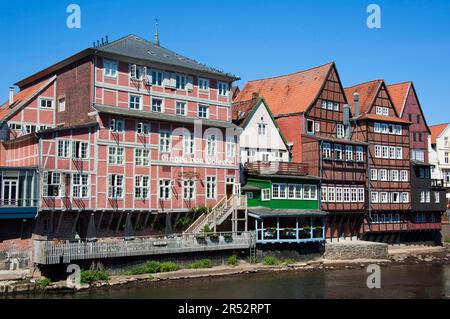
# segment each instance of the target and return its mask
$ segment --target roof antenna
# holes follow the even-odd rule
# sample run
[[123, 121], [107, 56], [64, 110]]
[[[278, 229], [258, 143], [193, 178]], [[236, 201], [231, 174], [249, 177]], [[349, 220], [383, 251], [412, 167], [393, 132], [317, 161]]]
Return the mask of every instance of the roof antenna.
[[154, 38], [155, 46], [158, 47], [160, 46], [159, 32], [159, 28], [158, 19], [155, 19], [155, 22], [156, 30]]

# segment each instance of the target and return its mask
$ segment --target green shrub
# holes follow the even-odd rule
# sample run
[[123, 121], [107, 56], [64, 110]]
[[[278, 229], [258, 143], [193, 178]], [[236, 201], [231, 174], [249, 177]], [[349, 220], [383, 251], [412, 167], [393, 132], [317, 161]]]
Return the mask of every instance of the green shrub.
[[280, 264], [280, 260], [277, 258], [273, 256], [267, 256], [262, 260], [262, 264], [266, 266], [273, 266], [278, 265]]
[[171, 262], [163, 262], [165, 263], [161, 263], [160, 268], [160, 272], [171, 272], [176, 271], [180, 269], [180, 266], [175, 263]]
[[108, 281], [109, 279], [109, 275], [106, 271], [90, 270], [82, 270], [81, 273], [81, 283], [86, 284], [91, 284], [98, 281]]
[[257, 257], [253, 256], [252, 256], [248, 258], [248, 262], [251, 264], [256, 264], [258, 261]]
[[291, 259], [287, 259], [285, 260], [284, 261], [285, 265], [289, 265], [287, 266], [295, 264], [295, 260]]
[[197, 269], [210, 268], [212, 267], [212, 263], [211, 260], [207, 259], [202, 259], [188, 264], [188, 268], [191, 269]]
[[205, 225], [203, 229], [203, 233], [208, 234], [213, 232], [209, 226], [210, 225]]
[[228, 265], [231, 266], [236, 266], [238, 265], [238, 261], [237, 256], [233, 255], [229, 257], [227, 263], [228, 261]]
[[46, 286], [50, 285], [51, 281], [49, 278], [44, 277], [36, 281], [36, 285], [38, 285], [40, 287], [48, 287]]
[[446, 243], [450, 243], [450, 237], [445, 237], [444, 242]]

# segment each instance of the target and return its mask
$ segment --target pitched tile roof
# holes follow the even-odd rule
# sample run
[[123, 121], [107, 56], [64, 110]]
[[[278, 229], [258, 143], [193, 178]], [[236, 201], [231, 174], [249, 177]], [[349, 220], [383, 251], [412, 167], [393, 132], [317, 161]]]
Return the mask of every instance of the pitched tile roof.
[[252, 99], [233, 103], [232, 114], [232, 120], [234, 124], [238, 126], [243, 127], [247, 120], [249, 116], [257, 105], [260, 100], [260, 98], [255, 96]]
[[395, 108], [400, 117], [403, 113], [403, 109], [405, 105], [406, 101], [412, 82], [408, 81], [409, 82], [400, 83], [386, 86], [388, 91]]
[[354, 99], [353, 95], [356, 91], [360, 94], [359, 99], [359, 111], [362, 116], [369, 111], [369, 109], [373, 104], [381, 86], [384, 80], [376, 80], [368, 82], [364, 83], [351, 87], [344, 89], [347, 99], [351, 105], [352, 109], [352, 113], [354, 114], [354, 102], [353, 104]]
[[257, 80], [246, 83], [244, 87], [236, 98], [236, 102], [244, 101], [252, 99], [253, 94], [256, 93], [264, 98], [270, 107], [272, 113], [276, 115], [283, 114], [301, 113], [307, 110], [317, 98], [325, 82], [330, 71], [334, 66], [334, 62], [320, 66], [291, 74], [276, 77]]
[[0, 120], [3, 120], [11, 114], [15, 112], [35, 96], [45, 89], [56, 77], [52, 77], [51, 79], [34, 85], [17, 93], [14, 97], [14, 103], [9, 107], [9, 101], [6, 101], [0, 108]]
[[398, 123], [407, 124], [411, 124], [411, 122], [402, 119], [397, 117], [391, 116], [386, 116], [374, 114], [366, 114], [361, 117], [361, 119], [363, 119], [378, 120], [386, 122]]
[[444, 130], [448, 127], [449, 123], [443, 123], [445, 124], [433, 125], [435, 126], [430, 126], [431, 134], [431, 143], [434, 144], [436, 143], [436, 139], [441, 135]]

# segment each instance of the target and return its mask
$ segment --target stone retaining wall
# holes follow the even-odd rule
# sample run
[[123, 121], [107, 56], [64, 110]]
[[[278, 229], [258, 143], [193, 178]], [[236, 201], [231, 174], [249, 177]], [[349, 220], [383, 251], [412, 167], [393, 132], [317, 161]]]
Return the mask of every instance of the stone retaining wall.
[[363, 259], [388, 259], [388, 245], [384, 243], [380, 243], [360, 241], [342, 241], [340, 242], [330, 242], [326, 243], [325, 248], [324, 258], [328, 260], [340, 260]]

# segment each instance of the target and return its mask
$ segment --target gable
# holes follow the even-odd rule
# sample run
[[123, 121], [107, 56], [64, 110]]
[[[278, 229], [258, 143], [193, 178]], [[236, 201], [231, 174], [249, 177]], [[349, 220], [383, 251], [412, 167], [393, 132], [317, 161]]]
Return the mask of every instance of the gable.
[[[253, 110], [251, 116], [248, 117], [244, 126], [244, 130], [241, 135], [240, 140], [240, 147], [279, 150], [287, 151], [288, 149], [284, 138], [267, 106], [262, 99], [261, 99]], [[258, 125], [261, 123], [266, 125], [266, 135], [258, 135]]]
[[389, 110], [389, 117], [399, 117], [399, 116], [395, 107], [393, 103], [390, 98], [389, 94], [386, 87], [384, 83], [382, 83], [379, 89], [373, 102], [368, 111], [369, 114], [376, 114], [377, 108], [378, 107], [388, 108]]

